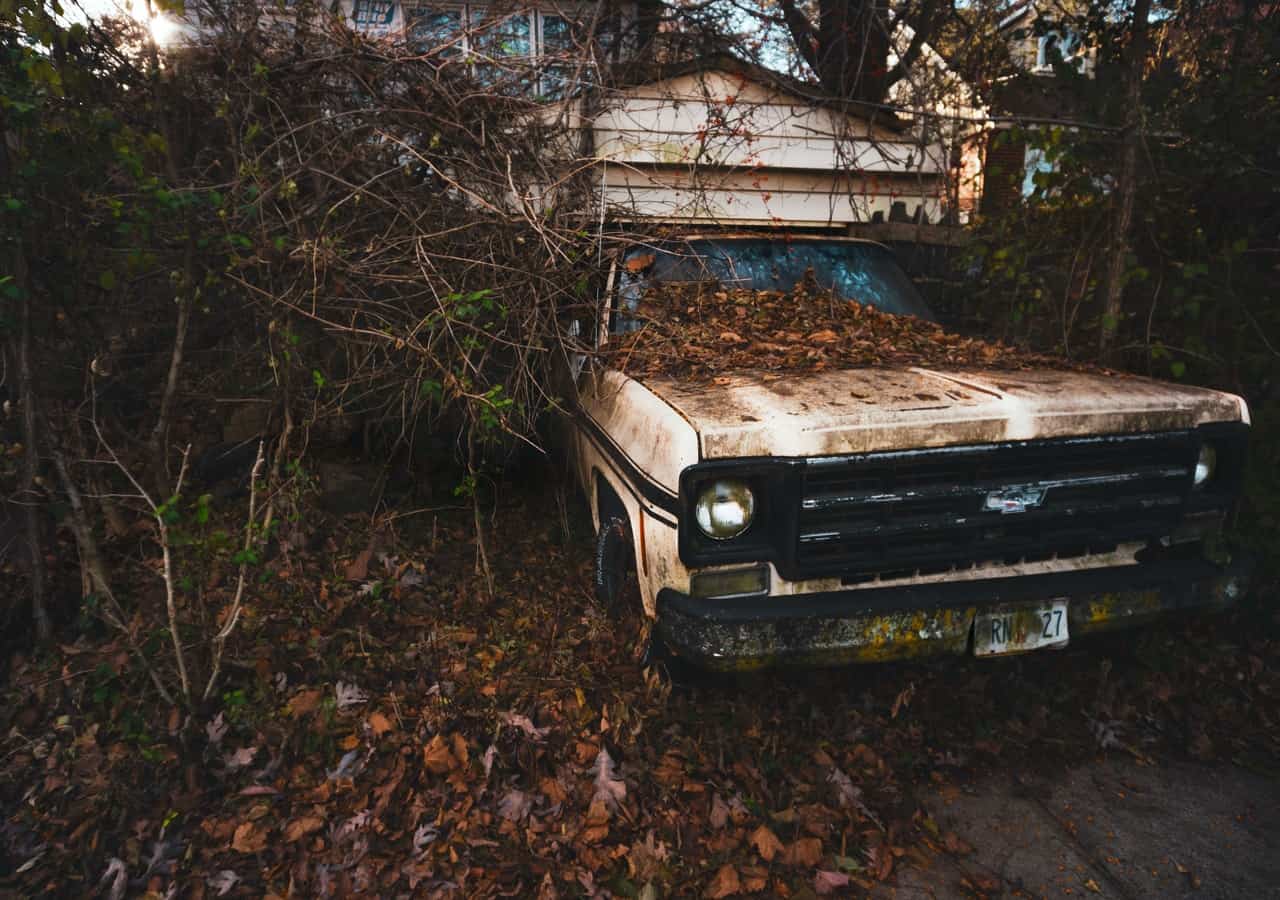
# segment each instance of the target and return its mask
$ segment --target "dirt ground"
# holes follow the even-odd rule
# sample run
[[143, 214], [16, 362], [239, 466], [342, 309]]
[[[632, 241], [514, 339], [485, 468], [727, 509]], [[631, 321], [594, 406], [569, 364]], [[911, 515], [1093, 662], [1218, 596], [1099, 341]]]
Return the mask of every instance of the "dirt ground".
[[941, 856], [934, 865], [904, 869], [884, 896], [934, 898], [968, 897], [983, 879], [998, 879], [1010, 896], [1048, 897], [1165, 898], [1259, 898], [1280, 896], [1280, 783], [1229, 763], [1205, 765], [1168, 758], [1141, 765], [1131, 759], [1105, 758], [1046, 773], [1034, 765], [983, 776], [961, 786], [926, 790], [921, 800], [944, 828], [951, 829], [975, 849], [968, 857]]

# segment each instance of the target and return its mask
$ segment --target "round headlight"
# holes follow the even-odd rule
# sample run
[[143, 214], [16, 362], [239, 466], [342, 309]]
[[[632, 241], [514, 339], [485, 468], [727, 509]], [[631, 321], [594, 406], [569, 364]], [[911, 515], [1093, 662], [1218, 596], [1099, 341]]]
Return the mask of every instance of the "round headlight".
[[1201, 486], [1212, 478], [1216, 469], [1216, 450], [1211, 444], [1203, 444], [1200, 449], [1194, 473], [1194, 486]]
[[725, 540], [739, 536], [750, 526], [755, 510], [753, 493], [745, 483], [732, 480], [718, 480], [705, 485], [699, 493], [695, 508], [695, 515], [699, 527], [704, 534], [716, 540]]

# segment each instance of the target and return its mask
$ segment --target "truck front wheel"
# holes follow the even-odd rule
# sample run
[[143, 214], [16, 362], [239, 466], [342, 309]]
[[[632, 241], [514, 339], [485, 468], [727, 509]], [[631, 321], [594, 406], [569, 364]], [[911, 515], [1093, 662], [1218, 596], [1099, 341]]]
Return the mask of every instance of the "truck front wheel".
[[644, 613], [635, 572], [634, 546], [629, 523], [619, 515], [602, 516], [595, 549], [594, 585], [597, 602], [608, 613], [620, 635], [629, 646], [632, 658], [642, 666], [646, 667], [666, 657], [660, 640], [654, 632], [653, 623]]
[[634, 554], [629, 525], [625, 519], [617, 516], [602, 517], [595, 548], [594, 583], [596, 599], [607, 612], [615, 616], [622, 611], [624, 596], [632, 582], [632, 574], [634, 570]]

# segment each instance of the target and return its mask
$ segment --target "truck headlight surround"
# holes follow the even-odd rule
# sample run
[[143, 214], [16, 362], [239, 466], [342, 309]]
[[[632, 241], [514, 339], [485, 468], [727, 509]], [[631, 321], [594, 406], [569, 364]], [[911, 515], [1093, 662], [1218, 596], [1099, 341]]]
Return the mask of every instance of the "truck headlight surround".
[[718, 479], [705, 483], [699, 490], [694, 510], [696, 523], [702, 533], [713, 540], [722, 541], [738, 537], [748, 530], [755, 516], [756, 504], [754, 493], [748, 483], [735, 479]]
[[1193, 487], [1199, 488], [1211, 480], [1216, 472], [1217, 466], [1217, 452], [1213, 444], [1207, 442], [1201, 444], [1195, 467], [1193, 479]]

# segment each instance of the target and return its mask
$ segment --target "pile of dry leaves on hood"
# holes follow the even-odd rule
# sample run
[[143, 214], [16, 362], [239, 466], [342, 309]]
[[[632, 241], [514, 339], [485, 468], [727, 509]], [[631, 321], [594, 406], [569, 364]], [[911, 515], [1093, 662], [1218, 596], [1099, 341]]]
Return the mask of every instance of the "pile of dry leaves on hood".
[[638, 330], [611, 337], [606, 352], [611, 364], [635, 377], [658, 376], [706, 377], [740, 371], [811, 372], [829, 369], [905, 366], [954, 367], [998, 369], [1080, 368], [1060, 358], [1026, 352], [1005, 344], [950, 333], [936, 323], [913, 316], [891, 314], [842, 297], [812, 283], [800, 283], [791, 292], [722, 288], [714, 283], [657, 284], [645, 294], [631, 315], [639, 324]]

